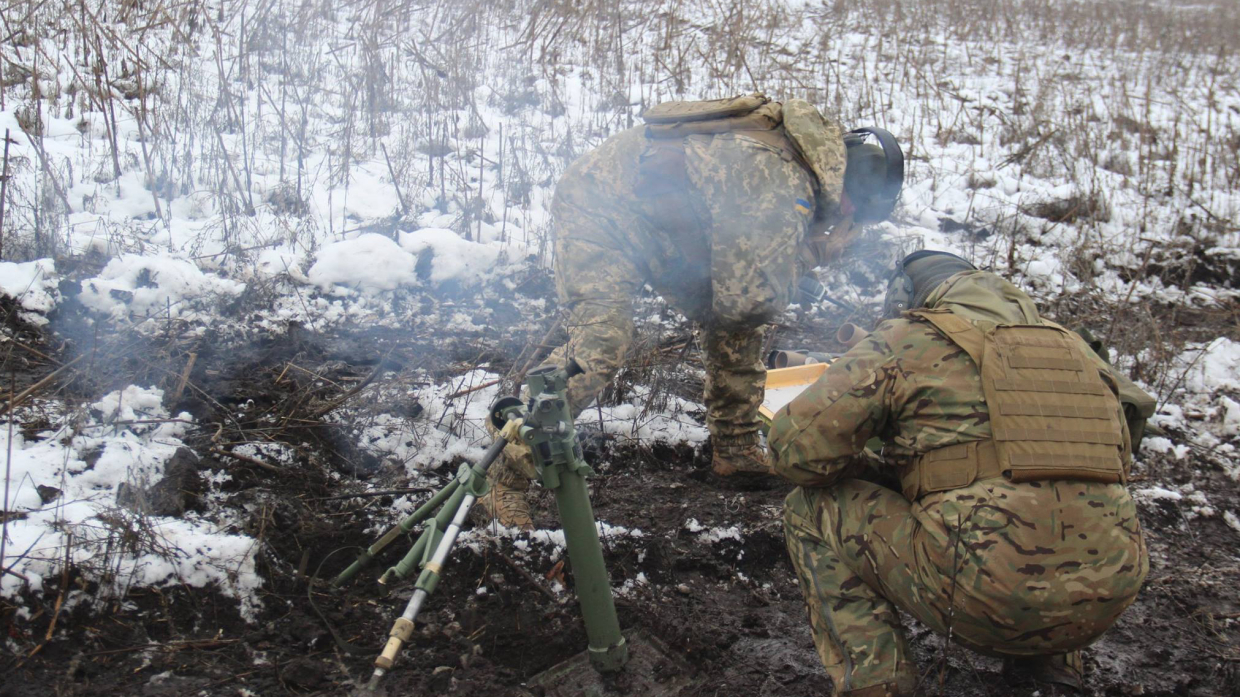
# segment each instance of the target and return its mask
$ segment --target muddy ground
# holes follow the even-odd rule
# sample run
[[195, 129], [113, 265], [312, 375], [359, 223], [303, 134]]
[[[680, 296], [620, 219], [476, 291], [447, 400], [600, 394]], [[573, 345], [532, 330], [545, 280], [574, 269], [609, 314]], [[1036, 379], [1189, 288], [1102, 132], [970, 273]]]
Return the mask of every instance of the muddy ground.
[[[342, 494], [406, 487], [430, 488], [448, 480], [456, 462], [413, 478], [358, 449], [347, 425], [314, 414], [368, 376], [392, 383], [453, 375], [483, 363], [500, 372], [511, 369], [541, 335], [541, 329], [416, 338], [394, 331], [345, 327], [325, 334], [292, 327], [278, 335], [220, 331], [188, 341], [170, 327], [167, 335], [142, 337], [140, 350], [53, 385], [61, 400], [85, 399], [114, 384], [174, 384], [190, 353], [196, 356], [188, 387], [170, 411], [189, 410], [203, 427], [190, 442], [199, 473], [223, 470], [233, 475], [222, 491], [245, 531], [261, 540], [262, 614], [254, 624], [240, 619], [235, 602], [214, 591], [182, 587], [140, 588], [89, 611], [87, 603], [59, 616], [55, 607], [63, 587], [93, 590], [74, 570], [26, 601], [35, 617], [20, 619], [12, 605], [0, 602], [0, 624], [7, 636], [0, 695], [338, 695], [367, 681], [370, 665], [411, 588], [405, 586], [384, 597], [374, 580], [404, 545], [395, 545], [343, 592], [332, 592], [313, 580], [334, 575], [393, 518], [384, 511], [394, 497], [342, 498]], [[723, 489], [710, 480], [708, 450], [595, 439], [587, 450], [599, 473], [591, 485], [598, 518], [644, 534], [603, 539], [623, 627], [657, 636], [678, 655], [694, 681], [691, 697], [828, 695], [831, 687], [813, 650], [801, 597], [784, 550], [778, 517], [785, 487], [747, 493]], [[516, 695], [526, 680], [585, 648], [584, 629], [571, 591], [571, 575], [556, 547], [478, 530], [453, 555], [442, 583], [419, 621], [415, 638], [383, 685], [386, 694]], [[1240, 565], [1236, 534], [1218, 517], [1193, 517], [1176, 502], [1164, 501], [1141, 508], [1154, 566], [1143, 593], [1114, 629], [1086, 653], [1089, 695], [1240, 695]], [[949, 647], [922, 627], [909, 627], [928, 695], [1049, 695], [1052, 691], [1003, 683], [997, 661]], [[688, 334], [644, 343], [627, 379], [658, 380], [660, 390], [692, 398], [700, 388]], [[1236, 485], [1209, 462], [1208, 454], [1194, 453], [1189, 464], [1146, 458], [1137, 476], [1162, 483], [1194, 483], [1219, 509], [1240, 509]], [[104, 343], [68, 301], [50, 331], [14, 326], [29, 347], [61, 360], [87, 350], [106, 353], [124, 342]], [[230, 443], [258, 435], [287, 444], [299, 454], [298, 462], [274, 471], [227, 456]], [[55, 364], [22, 350], [5, 367], [21, 390], [52, 371]], [[806, 342], [843, 319], [829, 313], [783, 335], [788, 345]], [[740, 536], [709, 543], [685, 524], [691, 518], [705, 528], [740, 526]], [[539, 527], [555, 528], [552, 500], [545, 492], [536, 498]], [[485, 300], [494, 316], [518, 312], [503, 301]], [[533, 279], [523, 293], [545, 295], [546, 279]], [[309, 368], [309, 379], [290, 375], [289, 363]], [[420, 416], [417, 403], [403, 405], [410, 420]]]

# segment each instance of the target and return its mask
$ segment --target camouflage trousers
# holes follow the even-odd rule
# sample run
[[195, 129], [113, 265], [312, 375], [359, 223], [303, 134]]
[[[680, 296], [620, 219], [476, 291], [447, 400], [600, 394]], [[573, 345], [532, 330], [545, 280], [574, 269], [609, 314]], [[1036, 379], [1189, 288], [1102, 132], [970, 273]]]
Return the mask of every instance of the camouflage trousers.
[[1063, 481], [1014, 484], [1002, 479], [989, 479], [955, 490], [927, 495], [911, 504], [898, 492], [860, 480], [848, 480], [827, 489], [796, 488], [786, 499], [784, 516], [786, 544], [806, 601], [816, 648], [837, 693], [895, 681], [899, 673], [911, 670], [913, 662], [897, 614], [897, 608], [971, 650], [998, 656], [1049, 655], [1077, 650], [1095, 641], [1134, 599], [1148, 571], [1148, 560], [1132, 499], [1121, 485]]

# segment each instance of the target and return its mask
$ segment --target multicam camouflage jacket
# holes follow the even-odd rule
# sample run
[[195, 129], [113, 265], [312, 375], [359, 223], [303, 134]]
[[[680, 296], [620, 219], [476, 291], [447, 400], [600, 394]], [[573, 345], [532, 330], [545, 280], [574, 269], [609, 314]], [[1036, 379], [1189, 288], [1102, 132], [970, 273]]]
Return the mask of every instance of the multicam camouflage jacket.
[[[860, 456], [871, 437], [883, 441], [882, 460], [898, 466], [909, 461], [913, 456], [952, 445], [991, 438], [991, 427], [978, 369], [967, 353], [925, 321], [910, 317], [882, 322], [867, 338], [834, 363], [817, 382], [776, 415], [769, 436], [776, 472], [800, 486], [823, 487], [858, 475], [866, 463]], [[927, 300], [927, 307], [950, 310], [984, 328], [1002, 324], [1037, 324], [1041, 321], [1032, 300], [1013, 285], [990, 272], [968, 271], [952, 277], [937, 288]], [[1107, 375], [1111, 369], [1090, 350], [1086, 352]]]

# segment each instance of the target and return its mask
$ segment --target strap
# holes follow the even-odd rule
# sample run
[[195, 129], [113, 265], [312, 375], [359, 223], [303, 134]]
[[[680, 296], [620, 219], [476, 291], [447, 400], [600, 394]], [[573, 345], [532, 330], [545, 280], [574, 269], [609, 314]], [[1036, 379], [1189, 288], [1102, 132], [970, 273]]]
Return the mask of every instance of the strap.
[[982, 440], [948, 446], [930, 451], [914, 458], [901, 474], [902, 491], [908, 501], [916, 501], [921, 495], [965, 487], [977, 481], [996, 478], [1002, 475], [997, 449], [993, 440]]
[[1083, 371], [1084, 367], [1081, 362], [1077, 360], [1048, 357], [1014, 355], [1009, 357], [1007, 361], [1010, 368], [1023, 369], [1043, 369], [1060, 370]]
[[993, 438], [998, 441], [1024, 441], [1074, 443], [1083, 443], [1116, 446], [1122, 445], [1122, 434], [1117, 434], [1113, 431], [1089, 431], [1069, 429], [994, 428], [993, 433]]
[[[1053, 403], [1000, 402], [997, 409], [1001, 415], [1018, 416], [1064, 417], [1109, 420], [1114, 414], [1113, 410], [1103, 407], [1099, 407]], [[990, 405], [993, 410], [995, 405]]]
[[646, 128], [646, 134], [649, 139], [676, 139], [691, 135], [707, 135], [738, 131], [768, 131], [779, 127], [782, 122], [782, 109], [778, 102], [770, 102], [742, 115], [706, 120], [684, 121], [665, 123], [649, 123]]
[[649, 108], [642, 113], [641, 117], [647, 124], [662, 124], [692, 122], [708, 120], [716, 120], [748, 114], [769, 103], [770, 99], [761, 93], [756, 92], [751, 94], [722, 99], [695, 101], [676, 101], [660, 103]]
[[906, 313], [911, 316], [922, 319], [930, 323], [943, 335], [966, 351], [980, 371], [984, 349], [985, 335], [967, 320], [947, 310], [922, 309]]

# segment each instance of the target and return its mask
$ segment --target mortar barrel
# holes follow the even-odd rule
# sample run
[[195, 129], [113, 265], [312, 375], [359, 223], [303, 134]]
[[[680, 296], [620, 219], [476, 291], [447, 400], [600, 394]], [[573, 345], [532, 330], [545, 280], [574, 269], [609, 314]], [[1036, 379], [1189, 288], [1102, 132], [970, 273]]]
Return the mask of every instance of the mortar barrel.
[[621, 632], [615, 608], [609, 576], [605, 563], [585, 480], [578, 471], [561, 471], [560, 484], [555, 490], [558, 508], [565, 535], [575, 586], [585, 623], [588, 640], [588, 654], [592, 665], [600, 672], [612, 672], [622, 669], [628, 658], [628, 650]]

